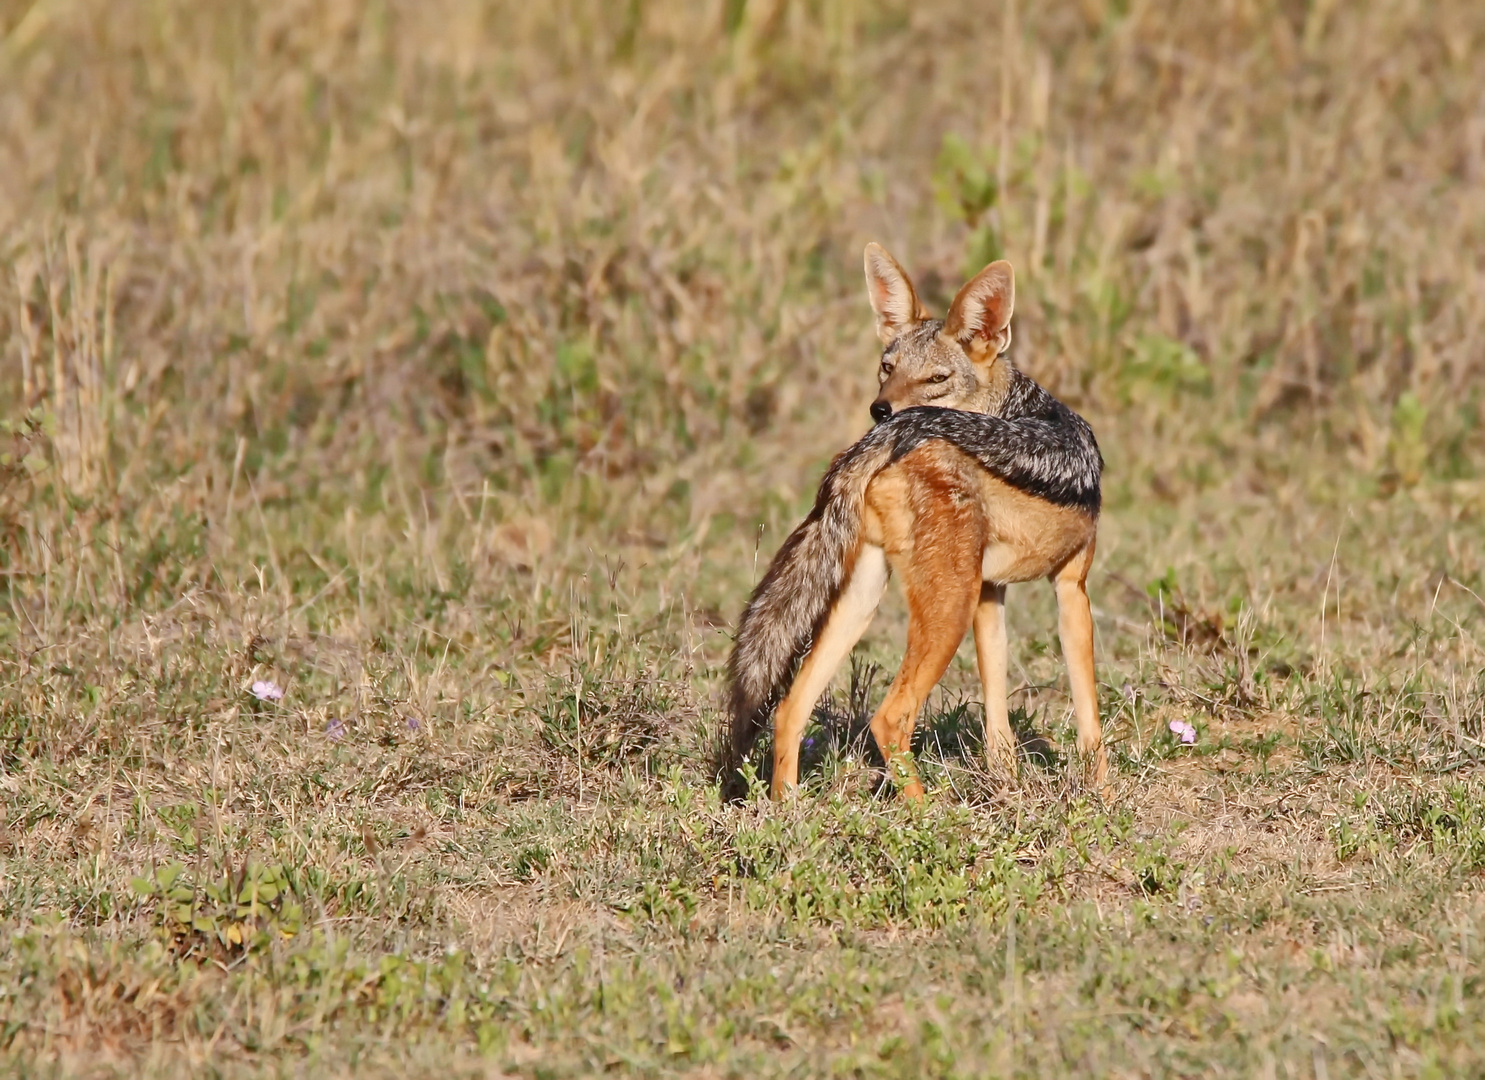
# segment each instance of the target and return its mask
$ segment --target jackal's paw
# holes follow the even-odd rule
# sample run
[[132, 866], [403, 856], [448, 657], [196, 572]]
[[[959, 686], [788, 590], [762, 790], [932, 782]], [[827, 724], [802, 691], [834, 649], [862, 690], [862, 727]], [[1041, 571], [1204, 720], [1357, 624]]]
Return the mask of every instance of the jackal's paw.
[[1102, 799], [1107, 799], [1111, 790], [1107, 756], [1105, 748], [1100, 746], [1091, 758], [1084, 758], [1084, 776], [1085, 782], [1090, 789]]
[[1015, 744], [1008, 740], [987, 746], [985, 753], [985, 764], [991, 774], [1008, 782], [1015, 778], [1017, 771], [1017, 765]]

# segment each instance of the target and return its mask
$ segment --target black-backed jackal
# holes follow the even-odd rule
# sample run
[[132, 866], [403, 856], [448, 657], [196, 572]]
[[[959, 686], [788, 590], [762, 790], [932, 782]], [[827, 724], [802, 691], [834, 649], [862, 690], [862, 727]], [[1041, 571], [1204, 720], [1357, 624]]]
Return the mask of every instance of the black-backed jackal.
[[1047, 577], [1057, 589], [1060, 637], [1069, 673], [1080, 755], [1094, 783], [1102, 785], [1107, 770], [1097, 706], [1091, 612], [1085, 585], [1094, 550], [1100, 499], [1101, 456], [1088, 423], [1013, 365], [1007, 356], [1014, 294], [1011, 265], [993, 262], [960, 290], [943, 322], [929, 317], [906, 274], [885, 250], [872, 243], [865, 252], [868, 290], [883, 347], [879, 395], [870, 410], [878, 426], [835, 459], [820, 486], [813, 510], [783, 544], [743, 612], [729, 668], [731, 729], [720, 764], [725, 789], [736, 794], [740, 767], [773, 711], [773, 798], [797, 786], [800, 740], [816, 702], [873, 617], [892, 569], [900, 575], [910, 610], [905, 660], [869, 726], [891, 773], [906, 766], [903, 795], [918, 799], [924, 792], [905, 755], [919, 710], [973, 625], [985, 704], [985, 749], [993, 769], [1012, 764], [1015, 745], [1007, 708], [1008, 651], [1003, 603], [1007, 584]]

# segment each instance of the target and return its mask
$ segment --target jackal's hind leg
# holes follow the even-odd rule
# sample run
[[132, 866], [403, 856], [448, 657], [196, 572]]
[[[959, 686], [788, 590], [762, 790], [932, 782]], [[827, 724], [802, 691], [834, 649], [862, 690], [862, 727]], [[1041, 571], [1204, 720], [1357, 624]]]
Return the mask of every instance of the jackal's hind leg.
[[887, 563], [882, 548], [863, 544], [848, 578], [786, 696], [775, 711], [773, 745], [774, 764], [770, 796], [776, 801], [797, 785], [801, 737], [815, 705], [837, 669], [868, 627], [882, 596], [888, 577]]
[[936, 519], [933, 535], [922, 539], [901, 568], [909, 609], [907, 645], [903, 663], [870, 727], [893, 780], [904, 779], [901, 790], [905, 798], [920, 799], [924, 791], [914, 769], [908, 768], [905, 777], [897, 775], [904, 762], [894, 760], [909, 752], [915, 720], [929, 693], [943, 675], [968, 630], [980, 592], [981, 539], [972, 519], [959, 521], [951, 509], [945, 508]]
[[1006, 585], [985, 581], [981, 587], [979, 602], [974, 614], [973, 623], [978, 664], [982, 684], [984, 708], [984, 748], [987, 764], [992, 771], [1012, 774], [1015, 764], [1015, 739], [1009, 723], [1008, 708], [1008, 642], [1005, 614]]
[[1087, 547], [1072, 558], [1054, 577], [1059, 609], [1059, 634], [1068, 671], [1077, 729], [1077, 749], [1089, 779], [1096, 788], [1104, 787], [1107, 775], [1107, 759], [1098, 712], [1097, 689], [1094, 662], [1094, 630], [1090, 604], [1086, 590], [1086, 579], [1093, 555], [1094, 546], [1091, 541]]

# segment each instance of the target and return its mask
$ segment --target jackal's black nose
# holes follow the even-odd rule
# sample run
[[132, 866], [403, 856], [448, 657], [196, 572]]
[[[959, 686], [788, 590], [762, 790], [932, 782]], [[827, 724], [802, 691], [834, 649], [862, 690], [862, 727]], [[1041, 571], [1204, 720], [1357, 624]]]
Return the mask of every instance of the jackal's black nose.
[[882, 422], [891, 417], [893, 410], [891, 405], [887, 401], [878, 399], [870, 407], [870, 415], [877, 422]]

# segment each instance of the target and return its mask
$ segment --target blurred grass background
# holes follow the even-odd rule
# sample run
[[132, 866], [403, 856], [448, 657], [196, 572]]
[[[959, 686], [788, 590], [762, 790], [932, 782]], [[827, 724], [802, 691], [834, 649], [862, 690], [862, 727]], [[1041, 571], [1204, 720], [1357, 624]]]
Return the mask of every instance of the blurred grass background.
[[[1075, 0], [977, 5], [826, 0], [221, 3], [0, 2], [0, 574], [0, 784], [5, 790], [1, 1044], [59, 1069], [321, 1067], [536, 1069], [950, 1072], [1322, 1068], [1316, 1047], [1356, 1043], [1330, 1069], [1467, 1067], [1481, 1020], [1459, 981], [1479, 958], [1481, 645], [1485, 422], [1485, 8], [1470, 1]], [[869, 800], [851, 735], [901, 649], [901, 610], [890, 605], [821, 726], [813, 812], [707, 809], [704, 763], [730, 624], [767, 557], [805, 510], [828, 457], [865, 430], [876, 362], [859, 252], [873, 238], [899, 255], [937, 311], [984, 261], [1007, 256], [1018, 270], [1017, 362], [1092, 420], [1110, 464], [1094, 594], [1105, 705], [1124, 789], [1107, 808], [1030, 765], [1024, 793], [991, 795], [970, 763], [978, 709], [967, 651], [926, 722], [939, 806], [923, 826]], [[1012, 592], [1019, 715], [1057, 741], [1066, 725], [1047, 589]], [[1198, 942], [1156, 947], [1137, 928], [1207, 882], [1257, 936], [1222, 978], [1198, 973], [1235, 947], [1209, 917]], [[1017, 874], [1027, 873], [1026, 918], [1095, 920], [1065, 956], [1048, 945], [1043, 992], [1016, 982]], [[540, 1019], [542, 996], [620, 983], [604, 949], [635, 979], [677, 949], [666, 997]], [[1058, 979], [1124, 947], [1155, 966], [1093, 980], [1119, 1017], [1057, 1012]], [[925, 868], [927, 899], [883, 900], [873, 844]], [[840, 920], [886, 936], [824, 945], [823, 985], [780, 959]], [[1327, 991], [1286, 981], [1290, 944], [1326, 953]], [[818, 882], [797, 877], [815, 827], [845, 846]], [[272, 916], [228, 912], [222, 882], [274, 891]], [[1162, 732], [1169, 717], [1200, 717], [1203, 751], [1185, 762]], [[1432, 926], [1390, 976], [1395, 909]], [[935, 1003], [905, 971], [932, 960], [959, 1004]], [[1352, 906], [1277, 917], [1311, 887]], [[400, 996], [398, 960], [423, 964], [417, 1008]], [[1044, 854], [1074, 844], [1084, 877], [1046, 870]], [[1144, 986], [1163, 966], [1195, 981], [1170, 995]], [[718, 1004], [704, 971], [758, 995]], [[280, 705], [247, 694], [257, 678], [289, 689]], [[711, 838], [666, 848], [701, 813]], [[916, 962], [883, 944], [916, 926]], [[1333, 1002], [1322, 1016], [1294, 1012], [1294, 993]], [[1334, 936], [1359, 922], [1380, 928], [1372, 945]], [[834, 1019], [785, 1012], [822, 994]], [[1104, 936], [1107, 905], [1127, 913], [1119, 942]], [[1361, 997], [1334, 1008], [1350, 962]]]

